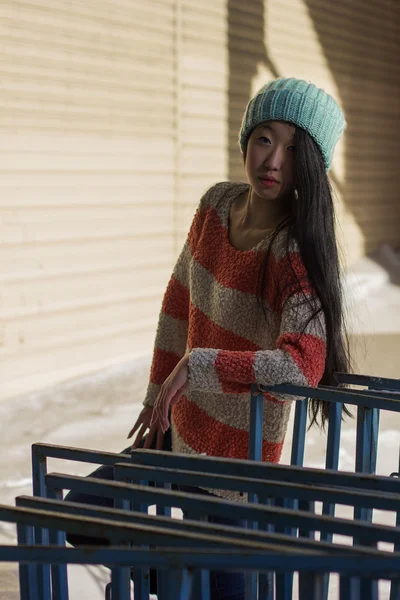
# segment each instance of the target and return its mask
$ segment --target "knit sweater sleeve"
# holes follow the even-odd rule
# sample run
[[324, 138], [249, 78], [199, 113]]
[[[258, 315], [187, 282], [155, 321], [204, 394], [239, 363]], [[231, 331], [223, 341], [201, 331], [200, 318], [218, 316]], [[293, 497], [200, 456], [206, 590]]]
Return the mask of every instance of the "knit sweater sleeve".
[[149, 383], [143, 405], [148, 406], [153, 406], [161, 386], [183, 356], [186, 350], [188, 334], [188, 322], [190, 298], [189, 281], [190, 266], [193, 253], [201, 233], [206, 205], [213, 188], [211, 188], [201, 199], [195, 214], [185, 243], [176, 263], [165, 292], [159, 317], [155, 340]]
[[275, 348], [270, 350], [248, 351], [223, 350], [210, 348], [195, 348], [190, 352], [189, 365], [189, 383], [191, 389], [217, 393], [243, 393], [250, 390], [250, 384], [273, 384], [286, 383], [317, 386], [324, 372], [326, 355], [326, 334], [325, 321], [320, 303], [311, 285], [299, 252], [289, 252], [277, 261], [269, 276], [268, 285], [275, 288], [274, 298], [275, 310], [280, 316], [280, 328]]

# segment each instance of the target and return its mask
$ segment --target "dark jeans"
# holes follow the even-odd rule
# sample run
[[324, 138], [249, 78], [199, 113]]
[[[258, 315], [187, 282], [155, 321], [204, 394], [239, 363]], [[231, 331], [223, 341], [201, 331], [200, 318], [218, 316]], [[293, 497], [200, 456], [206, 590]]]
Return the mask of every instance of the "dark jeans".
[[[245, 578], [244, 573], [210, 572], [210, 594], [211, 600], [244, 600], [245, 596]], [[68, 501], [113, 508], [114, 502], [112, 498], [96, 496], [70, 491], [64, 499]], [[67, 541], [72, 545], [77, 546], [84, 545], [88, 546], [93, 545], [109, 545], [108, 541], [105, 539], [76, 535], [67, 535]], [[101, 466], [89, 476], [113, 481], [113, 466]], [[244, 523], [227, 518], [210, 516], [209, 522], [230, 525], [241, 525]], [[157, 582], [156, 571], [150, 568], [150, 590], [152, 594], [157, 594]], [[194, 493], [209, 494], [206, 490], [190, 487], [181, 487], [182, 491]], [[171, 443], [170, 430], [168, 430], [164, 439], [164, 443], [163, 450], [171, 450]], [[125, 449], [122, 453], [128, 453], [130, 449]], [[175, 485], [172, 489], [178, 489]], [[141, 446], [145, 443], [143, 439]], [[149, 482], [150, 486], [155, 484]]]

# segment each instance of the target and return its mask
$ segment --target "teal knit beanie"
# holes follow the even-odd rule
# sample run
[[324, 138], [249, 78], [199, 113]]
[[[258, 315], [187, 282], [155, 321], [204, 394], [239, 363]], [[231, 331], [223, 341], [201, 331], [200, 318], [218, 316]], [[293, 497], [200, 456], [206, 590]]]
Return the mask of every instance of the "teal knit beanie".
[[265, 121], [284, 121], [289, 122], [307, 131], [317, 144], [323, 157], [327, 172], [331, 165], [334, 149], [338, 140], [345, 129], [346, 123], [342, 110], [335, 100], [328, 94], [311, 83], [293, 78], [280, 78], [267, 84], [252, 98], [248, 104], [243, 118], [239, 136], [240, 150], [244, 153], [251, 133], [256, 126]]

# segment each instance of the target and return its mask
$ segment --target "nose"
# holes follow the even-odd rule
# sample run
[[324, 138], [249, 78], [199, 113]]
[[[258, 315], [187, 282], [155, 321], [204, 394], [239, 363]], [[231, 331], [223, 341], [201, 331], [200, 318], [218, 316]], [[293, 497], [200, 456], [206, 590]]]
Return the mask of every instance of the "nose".
[[270, 151], [266, 157], [265, 162], [265, 166], [268, 170], [277, 171], [281, 170], [283, 165], [284, 159], [285, 154], [284, 149], [278, 145], [272, 146]]

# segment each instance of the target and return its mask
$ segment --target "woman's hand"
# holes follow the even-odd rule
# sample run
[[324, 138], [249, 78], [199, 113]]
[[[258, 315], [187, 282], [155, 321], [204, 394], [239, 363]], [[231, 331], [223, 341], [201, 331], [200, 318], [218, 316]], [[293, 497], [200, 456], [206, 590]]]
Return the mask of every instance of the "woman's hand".
[[157, 436], [156, 450], [162, 450], [163, 446], [164, 434], [157, 422], [154, 426], [151, 426], [151, 422], [154, 410], [153, 407], [145, 407], [141, 412], [135, 424], [128, 435], [128, 440], [139, 428], [139, 431], [134, 442], [131, 447], [132, 450], [138, 448], [148, 427], [149, 431], [143, 448], [150, 448], [155, 436]]
[[163, 384], [154, 405], [154, 409], [150, 424], [150, 432], [152, 427], [156, 426], [160, 428], [163, 434], [167, 431], [170, 425], [168, 417], [169, 411], [169, 407], [175, 404], [181, 398], [188, 386], [188, 370], [189, 354], [186, 354], [180, 361]]

